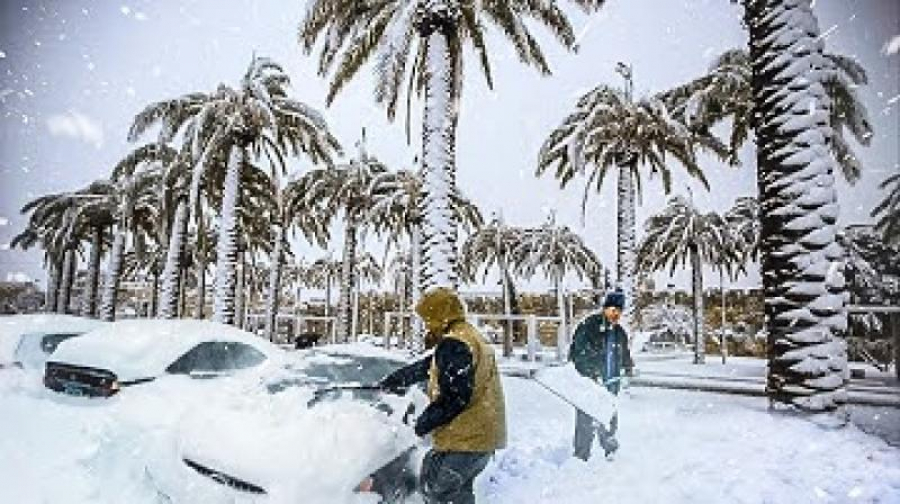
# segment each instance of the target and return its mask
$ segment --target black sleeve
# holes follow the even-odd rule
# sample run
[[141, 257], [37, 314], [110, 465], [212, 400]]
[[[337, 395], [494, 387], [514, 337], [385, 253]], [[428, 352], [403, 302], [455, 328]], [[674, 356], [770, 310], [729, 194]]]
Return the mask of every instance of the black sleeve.
[[385, 376], [378, 384], [385, 388], [403, 388], [408, 387], [416, 383], [427, 380], [428, 376], [428, 371], [431, 361], [431, 355], [399, 369]]
[[435, 351], [435, 358], [438, 371], [438, 378], [439, 394], [437, 400], [430, 403], [417, 420], [415, 430], [417, 435], [424, 435], [443, 425], [449, 423], [468, 406], [473, 392], [474, 384], [475, 366], [471, 352], [466, 344], [456, 339], [445, 338], [438, 345]]

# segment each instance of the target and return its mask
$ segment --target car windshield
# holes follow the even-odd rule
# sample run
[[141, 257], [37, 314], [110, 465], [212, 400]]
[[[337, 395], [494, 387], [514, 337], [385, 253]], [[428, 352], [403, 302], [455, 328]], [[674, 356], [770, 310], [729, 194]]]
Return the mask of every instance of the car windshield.
[[386, 375], [404, 365], [402, 361], [383, 357], [354, 355], [316, 351], [312, 351], [304, 359], [303, 363], [298, 366], [288, 366], [289, 375], [269, 383], [267, 387], [272, 394], [293, 386], [313, 385], [321, 387], [343, 384], [374, 384]]
[[47, 359], [48, 355], [52, 354], [60, 343], [66, 340], [80, 335], [80, 333], [52, 333], [48, 334], [40, 333], [23, 334], [16, 348], [14, 357], [16, 361], [28, 368], [38, 368], [43, 366]]

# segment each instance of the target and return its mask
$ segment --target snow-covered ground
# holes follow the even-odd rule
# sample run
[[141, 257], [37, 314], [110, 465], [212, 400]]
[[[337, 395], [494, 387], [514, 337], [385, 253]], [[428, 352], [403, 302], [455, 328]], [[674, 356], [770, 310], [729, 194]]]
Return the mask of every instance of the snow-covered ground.
[[[575, 413], [554, 396], [528, 380], [510, 377], [504, 379], [510, 439], [509, 447], [497, 455], [475, 485], [481, 503], [638, 503], [655, 502], [678, 503], [900, 503], [900, 450], [853, 427], [829, 429], [798, 417], [768, 413], [765, 399], [662, 389], [630, 388], [619, 401], [621, 450], [611, 462], [598, 455], [586, 463], [571, 457], [571, 441]], [[167, 438], [184, 405], [202, 395], [205, 407], [229, 409], [228, 382], [210, 383], [207, 389], [186, 386], [180, 399], [170, 382], [165, 395], [149, 386], [115, 402], [72, 400], [42, 390], [38, 377], [15, 370], [0, 373], [0, 503], [155, 503], [161, 501], [144, 469], [146, 460]]]

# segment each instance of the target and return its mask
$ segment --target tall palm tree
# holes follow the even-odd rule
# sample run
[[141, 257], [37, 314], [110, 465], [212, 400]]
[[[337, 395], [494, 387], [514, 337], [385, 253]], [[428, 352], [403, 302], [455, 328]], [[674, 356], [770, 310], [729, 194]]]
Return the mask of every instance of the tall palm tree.
[[304, 194], [305, 186], [298, 180], [291, 180], [282, 188], [277, 177], [273, 177], [272, 190], [275, 195], [275, 220], [272, 227], [272, 252], [266, 310], [266, 334], [269, 339], [274, 338], [276, 315], [279, 309], [279, 294], [281, 290], [282, 273], [286, 252], [289, 252], [288, 233], [299, 231], [309, 243], [314, 243], [323, 248], [327, 247], [329, 236], [328, 226], [329, 220], [327, 209], [321, 200], [309, 198]]
[[303, 197], [310, 201], [324, 201], [330, 216], [343, 215], [344, 233], [340, 290], [336, 332], [341, 341], [348, 341], [351, 337], [353, 310], [352, 301], [357, 272], [356, 258], [358, 241], [370, 222], [369, 213], [376, 195], [371, 190], [374, 177], [387, 172], [387, 168], [376, 158], [367, 153], [364, 146], [365, 131], [359, 146], [358, 156], [348, 162], [331, 167], [311, 170], [304, 175], [300, 181]]
[[[451, 201], [455, 185], [455, 144], [458, 107], [461, 94], [464, 47], [469, 42], [477, 55], [488, 85], [492, 87], [489, 53], [486, 45], [485, 29], [494, 24], [511, 43], [523, 63], [534, 66], [545, 75], [550, 72], [541, 48], [525, 21], [533, 21], [550, 29], [566, 49], [575, 50], [576, 38], [570, 22], [555, 0], [547, 2], [525, 2], [510, 0], [482, 4], [455, 1], [427, 1], [397, 0], [379, 3], [362, 3], [343, 0], [315, 0], [310, 6], [299, 30], [300, 43], [308, 54], [320, 39], [324, 39], [319, 59], [319, 72], [323, 75], [336, 66], [328, 98], [329, 104], [338, 91], [354, 77], [362, 66], [376, 53], [376, 100], [386, 106], [389, 119], [394, 117], [405, 81], [408, 102], [413, 92], [424, 94], [422, 141], [422, 169], [424, 181], [424, 196], [420, 202], [423, 219], [423, 263], [422, 286], [456, 286], [456, 226]], [[601, 0], [575, 0], [575, 4], [585, 10], [600, 6]]]
[[677, 196], [670, 199], [662, 212], [649, 218], [645, 225], [646, 234], [638, 250], [638, 263], [642, 271], [657, 271], [668, 266], [671, 273], [677, 267], [690, 265], [692, 273], [694, 364], [704, 363], [703, 298], [703, 265], [724, 265], [725, 259], [730, 257], [730, 241], [725, 220], [715, 212], [702, 213], [686, 198]]
[[667, 160], [672, 157], [684, 167], [689, 175], [699, 180], [708, 188], [708, 183], [696, 159], [695, 149], [702, 148], [723, 157], [727, 154], [727, 148], [710, 135], [692, 130], [672, 118], [662, 99], [662, 93], [635, 101], [632, 96], [631, 67], [620, 63], [617, 69], [625, 78], [625, 86], [623, 90], [602, 84], [580, 98], [575, 109], [546, 139], [539, 155], [537, 176], [551, 169], [563, 188], [578, 175], [587, 176], [582, 202], [583, 214], [588, 196], [594, 186], [599, 193], [608, 174], [613, 170], [617, 175], [617, 282], [630, 300], [635, 300], [634, 279], [636, 239], [635, 218], [636, 197], [641, 193], [641, 170], [646, 168], [651, 174], [660, 175], [665, 193], [670, 192], [672, 172]]
[[[363, 282], [370, 284], [379, 284], [382, 280], [384, 272], [382, 266], [370, 252], [364, 252], [359, 255], [357, 262], [358, 273], [356, 276], [356, 282], [353, 293], [353, 321], [351, 325], [351, 333], [355, 339], [359, 332], [360, 318], [360, 309], [359, 305], [362, 287]], [[372, 325], [371, 321], [374, 314], [371, 304], [373, 296], [370, 295], [370, 304], [368, 312], [369, 328], [371, 334]]]
[[336, 279], [340, 279], [343, 269], [343, 261], [333, 259], [329, 256], [315, 260], [310, 266], [310, 285], [315, 288], [325, 290], [325, 299], [324, 314], [326, 317], [331, 316], [331, 311], [332, 287]]
[[71, 206], [71, 198], [65, 193], [44, 195], [27, 202], [21, 209], [21, 214], [30, 214], [26, 228], [11, 241], [11, 248], [19, 247], [26, 250], [36, 245], [40, 246], [44, 251], [44, 262], [49, 273], [45, 307], [45, 311], [57, 311], [60, 297], [59, 295], [63, 281], [65, 251], [60, 237], [66, 214]]
[[[461, 270], [465, 278], [474, 281], [479, 271], [484, 271], [485, 278], [490, 269], [496, 266], [499, 271], [501, 281], [504, 313], [507, 317], [511, 317], [512, 303], [512, 273], [516, 267], [513, 254], [525, 231], [512, 226], [508, 226], [503, 223], [502, 218], [498, 214], [492, 221], [473, 232], [467, 239], [462, 248], [461, 255]], [[513, 337], [513, 326], [512, 321], [508, 320], [503, 342], [503, 350], [504, 356], [512, 355]]]
[[115, 319], [119, 286], [128, 237], [134, 243], [138, 234], [145, 233], [152, 234], [157, 219], [159, 202], [159, 187], [162, 171], [159, 167], [137, 170], [137, 166], [144, 163], [156, 163], [154, 158], [147, 158], [145, 146], [133, 151], [116, 165], [113, 171], [112, 181], [116, 220], [115, 230], [101, 305], [100, 313], [103, 320], [111, 321]]
[[[723, 53], [713, 61], [707, 74], [665, 94], [663, 98], [675, 116], [695, 128], [707, 129], [726, 119], [731, 119], [730, 147], [732, 159], [736, 161], [737, 150], [749, 139], [753, 126], [754, 97], [752, 85], [753, 74], [749, 52], [742, 49], [733, 49]], [[831, 103], [829, 121], [833, 131], [833, 137], [829, 147], [845, 179], [852, 184], [859, 180], [862, 168], [852, 148], [844, 136], [845, 129], [863, 146], [870, 145], [873, 132], [867, 109], [855, 89], [868, 83], [868, 77], [864, 68], [854, 59], [846, 56], [825, 53], [823, 85]]]
[[842, 253], [836, 241], [836, 224], [839, 212], [834, 185], [834, 160], [828, 148], [833, 139], [832, 108], [827, 91], [832, 66], [823, 51], [823, 41], [809, 0], [743, 0], [746, 24], [751, 32], [749, 41], [756, 140], [761, 223], [760, 247], [769, 354], [767, 390], [771, 401], [810, 411], [837, 409], [846, 401], [847, 348], [841, 337], [847, 328], [846, 295], [841, 268]]
[[598, 270], [602, 270], [602, 265], [597, 257], [576, 233], [572, 232], [568, 227], [555, 225], [555, 217], [551, 217], [547, 224], [520, 237], [520, 244], [513, 253], [513, 261], [524, 275], [531, 276], [540, 268], [546, 277], [552, 280], [557, 295], [558, 309], [560, 320], [557, 342], [557, 354], [560, 359], [565, 360], [569, 344], [564, 286], [564, 278], [569, 273], [573, 273], [580, 279], [593, 276]]
[[212, 93], [193, 93], [174, 99], [151, 104], [135, 118], [129, 137], [135, 138], [152, 125], [160, 123], [160, 140], [170, 140], [183, 129], [195, 162], [190, 189], [189, 205], [193, 207], [198, 197], [201, 180], [209, 169], [224, 172], [224, 192], [217, 246], [216, 291], [214, 302], [214, 320], [225, 323], [233, 323], [235, 319], [235, 294], [238, 253], [238, 203], [241, 191], [241, 169], [253, 158], [280, 159], [284, 153], [305, 153], [315, 162], [330, 159], [331, 153], [340, 149], [337, 142], [328, 130], [324, 120], [318, 112], [288, 96], [289, 78], [280, 66], [270, 59], [254, 57], [237, 88], [222, 84]]
[[107, 247], [111, 237], [107, 231], [112, 229], [115, 222], [115, 208], [113, 194], [113, 186], [106, 181], [98, 181], [77, 192], [74, 204], [70, 209], [71, 216], [67, 233], [81, 236], [90, 241], [90, 256], [87, 267], [87, 283], [84, 293], [82, 315], [89, 317], [97, 317], [100, 271], [103, 249]]
[[886, 243], [900, 247], [900, 174], [895, 174], [888, 177], [880, 184], [880, 188], [889, 192], [874, 209], [871, 214], [872, 217], [877, 217], [876, 230], [882, 234]]
[[[414, 288], [412, 278], [413, 261], [411, 253], [400, 251], [393, 256], [387, 264], [387, 270], [391, 275], [395, 293], [398, 303], [396, 311], [401, 314], [409, 311], [411, 304], [411, 292]], [[410, 329], [406, 319], [402, 318], [398, 318], [399, 336], [398, 344], [404, 346], [408, 339], [407, 337], [410, 333]], [[386, 347], [390, 345], [390, 333], [384, 334]]]

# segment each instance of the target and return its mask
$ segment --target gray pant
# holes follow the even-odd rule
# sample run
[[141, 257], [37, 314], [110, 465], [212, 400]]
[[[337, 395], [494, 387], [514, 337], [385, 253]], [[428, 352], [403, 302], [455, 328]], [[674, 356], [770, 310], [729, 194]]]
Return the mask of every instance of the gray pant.
[[474, 480], [488, 464], [493, 452], [440, 452], [432, 449], [425, 455], [421, 471], [420, 488], [426, 504], [475, 504], [473, 485]]
[[617, 428], [617, 414], [613, 415], [609, 423], [609, 430], [602, 424], [580, 410], [576, 410], [576, 419], [575, 432], [573, 441], [574, 455], [579, 458], [586, 461], [590, 458], [594, 436], [596, 431], [600, 446], [604, 449], [606, 455], [618, 449], [618, 443], [614, 438]]

